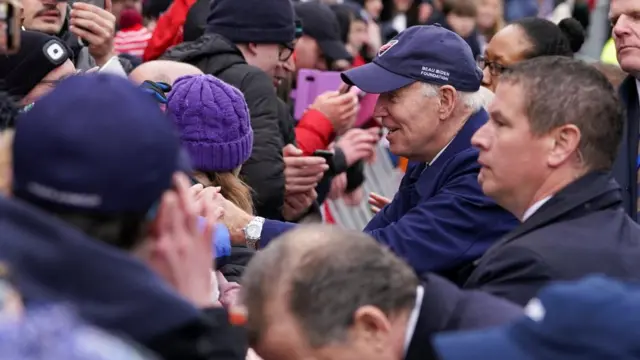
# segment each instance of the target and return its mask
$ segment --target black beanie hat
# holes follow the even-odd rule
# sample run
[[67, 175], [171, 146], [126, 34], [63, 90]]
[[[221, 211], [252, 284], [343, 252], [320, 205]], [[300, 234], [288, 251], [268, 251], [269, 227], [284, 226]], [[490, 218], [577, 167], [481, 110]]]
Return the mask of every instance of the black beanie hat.
[[61, 65], [70, 58], [71, 51], [62, 41], [55, 37], [40, 32], [28, 31], [21, 31], [20, 50], [15, 54], [8, 55], [6, 54], [0, 55], [0, 88], [15, 98], [20, 99], [27, 95], [47, 74]]
[[294, 12], [291, 0], [212, 0], [210, 7], [209, 15], [207, 19], [207, 33], [216, 33], [235, 43], [252, 43], [285, 44], [291, 43], [295, 38], [296, 30]]

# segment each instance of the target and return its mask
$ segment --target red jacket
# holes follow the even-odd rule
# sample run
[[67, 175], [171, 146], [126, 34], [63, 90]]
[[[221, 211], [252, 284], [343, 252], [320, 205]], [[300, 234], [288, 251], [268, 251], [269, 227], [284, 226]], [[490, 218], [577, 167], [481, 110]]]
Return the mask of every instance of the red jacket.
[[296, 141], [299, 149], [303, 151], [304, 155], [310, 155], [316, 150], [326, 149], [335, 137], [334, 129], [332, 124], [328, 118], [318, 110], [311, 109], [306, 111], [298, 123], [295, 129], [296, 137]]
[[183, 27], [189, 10], [196, 0], [175, 0], [170, 6], [165, 13], [160, 16], [152, 36], [144, 52], [143, 61], [150, 61], [158, 58], [170, 47], [181, 43], [183, 39]]

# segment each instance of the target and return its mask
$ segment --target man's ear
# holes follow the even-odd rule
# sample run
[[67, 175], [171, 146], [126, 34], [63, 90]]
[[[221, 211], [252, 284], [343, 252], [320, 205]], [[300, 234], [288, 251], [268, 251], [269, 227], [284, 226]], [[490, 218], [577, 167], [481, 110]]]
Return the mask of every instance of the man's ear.
[[456, 90], [450, 85], [446, 85], [439, 88], [440, 98], [440, 108], [439, 112], [440, 120], [445, 120], [449, 118], [454, 110], [458, 95]]
[[392, 327], [390, 322], [386, 315], [381, 310], [374, 306], [366, 305], [356, 310], [353, 317], [353, 324], [350, 330], [352, 336], [358, 341], [364, 341], [370, 346], [374, 347], [387, 345], [389, 335]]
[[254, 43], [249, 43], [246, 45], [246, 49], [253, 55], [257, 55], [258, 52], [257, 47], [258, 49], [258, 44]]
[[581, 138], [581, 132], [574, 124], [567, 124], [552, 131], [550, 135], [552, 143], [548, 158], [548, 165], [551, 167], [557, 167], [564, 163], [575, 154], [579, 154], [579, 145]]

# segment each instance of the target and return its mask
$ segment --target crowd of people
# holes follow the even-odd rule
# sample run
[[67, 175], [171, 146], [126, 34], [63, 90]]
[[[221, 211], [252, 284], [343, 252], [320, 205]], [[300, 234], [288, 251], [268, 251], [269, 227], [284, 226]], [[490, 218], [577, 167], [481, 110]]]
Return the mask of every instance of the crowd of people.
[[[585, 41], [594, 0], [119, 0], [91, 1], [21, 0], [19, 48], [0, 50], [0, 359], [131, 360], [310, 360], [640, 359], [640, 70], [640, 1], [610, 0], [611, 41], [616, 61], [588, 62], [575, 58]], [[371, 182], [392, 182], [393, 174], [371, 179], [371, 168], [382, 158], [404, 160], [403, 176], [392, 199], [366, 190]], [[367, 202], [371, 211], [369, 223], [359, 232], [336, 225], [328, 203], [339, 200], [354, 207]], [[337, 82], [304, 103], [308, 84], [321, 78]]]

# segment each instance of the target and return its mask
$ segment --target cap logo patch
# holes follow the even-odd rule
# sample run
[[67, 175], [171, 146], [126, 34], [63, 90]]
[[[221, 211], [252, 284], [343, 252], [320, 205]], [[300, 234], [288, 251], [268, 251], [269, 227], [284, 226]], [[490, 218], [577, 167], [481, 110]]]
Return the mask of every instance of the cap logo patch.
[[52, 41], [47, 42], [43, 48], [45, 56], [47, 57], [50, 62], [57, 65], [61, 62], [61, 60], [65, 58], [67, 53], [66, 49], [59, 42], [55, 40], [50, 40]]
[[394, 46], [398, 43], [398, 40], [392, 40], [382, 46], [380, 48], [378, 52], [378, 56], [380, 57], [384, 55], [387, 52]]

